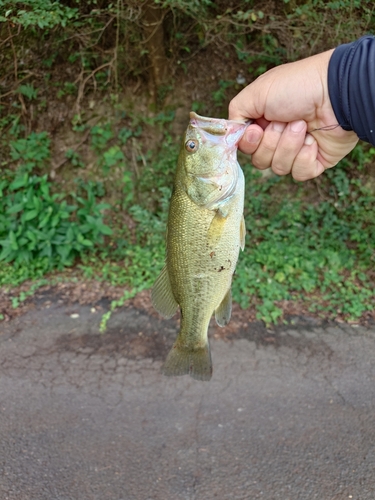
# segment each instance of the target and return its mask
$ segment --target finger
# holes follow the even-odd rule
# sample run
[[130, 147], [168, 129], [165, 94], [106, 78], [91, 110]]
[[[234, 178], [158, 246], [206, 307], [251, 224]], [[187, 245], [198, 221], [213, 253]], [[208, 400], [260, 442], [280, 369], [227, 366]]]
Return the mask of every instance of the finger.
[[292, 168], [291, 173], [294, 179], [298, 181], [305, 181], [317, 177], [323, 173], [325, 169], [323, 165], [319, 160], [318, 147], [318, 143], [311, 134], [307, 134], [303, 145], [295, 159]]
[[281, 136], [274, 154], [272, 162], [272, 170], [278, 175], [286, 175], [290, 173], [296, 157], [303, 145], [305, 139], [307, 126], [305, 121], [301, 120], [291, 122], [286, 126]]
[[263, 136], [263, 129], [259, 125], [253, 124], [248, 126], [245, 132], [244, 136], [241, 140], [238, 146], [243, 153], [251, 155], [255, 152], [259, 145]]
[[256, 168], [261, 169], [265, 169], [271, 166], [274, 155], [283, 132], [287, 124], [280, 122], [271, 122], [264, 131], [262, 139], [257, 149], [252, 156], [251, 162]]

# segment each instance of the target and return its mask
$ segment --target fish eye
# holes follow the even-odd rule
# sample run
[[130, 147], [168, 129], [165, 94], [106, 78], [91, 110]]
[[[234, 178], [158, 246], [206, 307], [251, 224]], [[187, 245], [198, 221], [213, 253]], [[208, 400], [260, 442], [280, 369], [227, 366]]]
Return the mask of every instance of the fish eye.
[[198, 142], [193, 140], [189, 140], [185, 143], [185, 147], [188, 152], [193, 153], [197, 151], [198, 147]]

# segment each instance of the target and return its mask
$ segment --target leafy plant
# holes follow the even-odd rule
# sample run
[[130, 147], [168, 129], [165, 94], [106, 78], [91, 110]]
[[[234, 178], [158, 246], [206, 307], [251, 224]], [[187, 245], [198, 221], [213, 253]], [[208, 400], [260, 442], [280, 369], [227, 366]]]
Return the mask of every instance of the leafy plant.
[[65, 157], [69, 160], [71, 164], [75, 167], [83, 168], [84, 166], [83, 160], [78, 152], [70, 148], [65, 152]]
[[34, 170], [43, 166], [50, 156], [49, 141], [46, 133], [32, 134], [25, 139], [19, 139], [11, 143], [11, 159], [20, 163], [16, 171], [3, 171], [0, 176], [0, 260], [18, 265], [35, 261], [44, 261], [47, 268], [60, 267], [72, 264], [77, 256], [103, 242], [103, 236], [112, 234], [111, 230], [103, 221], [103, 212], [110, 207], [106, 203], [98, 203], [95, 193], [98, 189], [95, 183], [80, 184], [78, 192], [70, 194], [77, 205], [69, 204], [65, 194], [52, 192], [52, 186], [46, 174], [42, 175], [34, 174]]
[[19, 162], [19, 168], [22, 172], [30, 172], [36, 168], [42, 168], [50, 158], [50, 140], [46, 131], [38, 133], [33, 132], [25, 138], [17, 139], [10, 142], [10, 157], [13, 162]]
[[[329, 171], [320, 181], [320, 189], [327, 193], [327, 199], [314, 203], [305, 203], [303, 195], [303, 187], [293, 183], [292, 193], [277, 201], [275, 194], [286, 184], [292, 182], [275, 177], [265, 180], [258, 174], [246, 167], [247, 191], [246, 216], [249, 233], [245, 253], [241, 254], [233, 287], [234, 298], [244, 307], [252, 304], [257, 307], [258, 317], [270, 323], [275, 322], [282, 312], [277, 302], [285, 300], [301, 300], [314, 312], [321, 310], [333, 318], [341, 315], [348, 319], [358, 319], [364, 311], [371, 309], [375, 294], [375, 288], [367, 271], [373, 267], [375, 236], [375, 223], [373, 215], [375, 208], [375, 200], [366, 187], [354, 176], [349, 175], [350, 160], [344, 160], [340, 165]], [[360, 154], [356, 150], [352, 156]]]
[[91, 140], [92, 146], [95, 151], [100, 151], [107, 146], [109, 142], [114, 136], [110, 123], [107, 123], [103, 125], [96, 125], [90, 130], [91, 136]]
[[72, 205], [67, 202], [63, 194], [51, 194], [51, 187], [46, 175], [40, 176], [30, 174], [26, 172], [13, 178], [3, 178], [0, 185], [2, 193], [0, 200], [0, 260], [20, 264], [37, 260], [46, 260], [49, 268], [71, 265], [77, 256], [103, 242], [103, 235], [108, 235], [113, 232], [103, 222], [102, 211], [108, 208], [107, 204], [97, 204], [91, 190], [87, 189], [87, 198], [72, 194], [78, 205]]
[[59, 25], [65, 27], [69, 21], [76, 18], [78, 13], [78, 9], [62, 5], [59, 1], [47, 0], [0, 0], [0, 12], [2, 11], [5, 15], [0, 15], [0, 22], [10, 21], [13, 25], [20, 25], [25, 28], [32, 26], [36, 26], [42, 29], [48, 28], [49, 29]]
[[103, 155], [102, 164], [102, 166], [104, 173], [108, 173], [111, 168], [120, 163], [124, 163], [125, 157], [123, 153], [118, 145], [114, 145], [109, 148]]
[[17, 92], [25, 96], [30, 100], [36, 99], [38, 94], [38, 90], [33, 87], [33, 85], [27, 84], [23, 84], [25, 85], [20, 85], [17, 90]]

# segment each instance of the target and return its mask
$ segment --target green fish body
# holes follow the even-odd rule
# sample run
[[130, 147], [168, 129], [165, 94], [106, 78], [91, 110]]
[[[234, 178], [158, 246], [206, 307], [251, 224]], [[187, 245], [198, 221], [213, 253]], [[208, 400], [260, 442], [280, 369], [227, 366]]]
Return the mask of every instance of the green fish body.
[[166, 263], [152, 290], [153, 305], [159, 313], [170, 318], [180, 306], [181, 314], [180, 331], [161, 371], [166, 375], [178, 375], [189, 374], [197, 380], [210, 380], [212, 373], [212, 365], [207, 333], [210, 320], [213, 313], [219, 326], [225, 326], [230, 320], [232, 304], [231, 293], [231, 284], [240, 249], [244, 249], [245, 229], [243, 215], [244, 193], [244, 177], [236, 157], [238, 143], [246, 129], [247, 123], [201, 117], [192, 112], [190, 122], [181, 147], [169, 210], [166, 243]]

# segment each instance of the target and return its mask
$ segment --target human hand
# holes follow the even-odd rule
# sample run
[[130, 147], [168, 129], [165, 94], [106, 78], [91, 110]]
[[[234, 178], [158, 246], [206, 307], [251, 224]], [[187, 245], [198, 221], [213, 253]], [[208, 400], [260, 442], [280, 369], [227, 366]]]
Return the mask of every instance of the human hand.
[[302, 181], [317, 177], [326, 169], [332, 167], [354, 148], [359, 138], [354, 132], [344, 131], [338, 124], [329, 99], [327, 76], [329, 60], [334, 50], [326, 52], [295, 62], [276, 67], [265, 73], [244, 89], [229, 104], [229, 119], [236, 120], [253, 119], [254, 123], [249, 126], [239, 145], [241, 151], [252, 156], [252, 164], [259, 169], [271, 168], [278, 175], [291, 174], [297, 180]]

